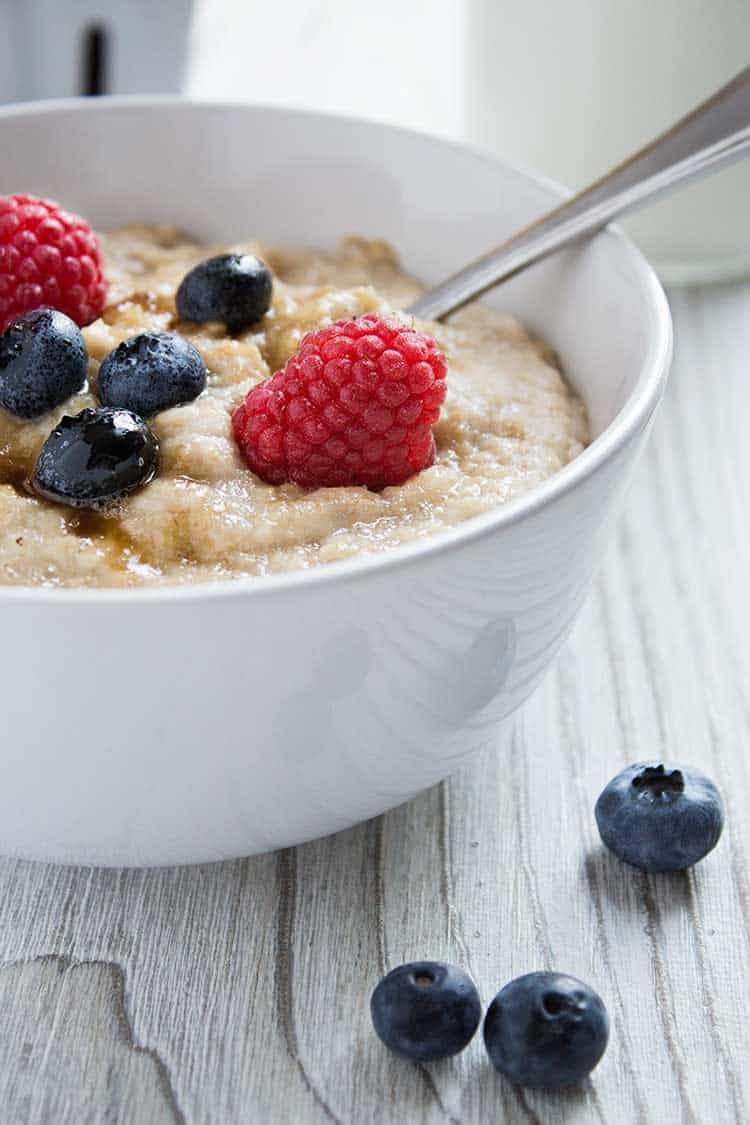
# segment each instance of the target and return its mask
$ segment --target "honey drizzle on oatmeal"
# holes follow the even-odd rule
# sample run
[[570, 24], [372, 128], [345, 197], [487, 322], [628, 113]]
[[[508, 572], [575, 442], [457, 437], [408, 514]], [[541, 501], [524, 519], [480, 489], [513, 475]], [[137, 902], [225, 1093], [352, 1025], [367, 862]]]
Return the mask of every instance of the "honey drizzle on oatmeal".
[[127, 571], [129, 557], [139, 558], [140, 554], [136, 551], [130, 538], [115, 515], [108, 515], [98, 510], [81, 508], [71, 509], [65, 513], [66, 525], [71, 533], [82, 539], [99, 540], [111, 548], [114, 562], [121, 571]]
[[0, 450], [0, 485], [8, 485], [21, 494], [29, 495], [32, 490], [27, 467], [11, 459], [9, 455], [3, 455]]
[[[142, 553], [137, 551], [130, 537], [124, 530], [116, 514], [110, 514], [92, 509], [66, 507], [60, 504], [57, 508], [64, 520], [67, 530], [78, 538], [97, 541], [109, 548], [111, 552], [110, 565], [122, 573], [128, 572], [130, 559], [142, 559]], [[51, 506], [49, 502], [36, 493], [27, 467], [14, 461], [0, 450], [0, 486], [5, 485], [11, 487], [19, 495], [27, 499], [32, 499], [45, 506]]]

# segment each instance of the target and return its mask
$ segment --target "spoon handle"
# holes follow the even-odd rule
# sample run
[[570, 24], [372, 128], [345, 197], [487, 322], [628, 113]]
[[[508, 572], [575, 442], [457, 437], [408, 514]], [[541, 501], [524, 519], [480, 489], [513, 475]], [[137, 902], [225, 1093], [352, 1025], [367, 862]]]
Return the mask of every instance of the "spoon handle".
[[615, 218], [703, 175], [741, 158], [750, 151], [750, 70], [749, 66], [706, 101], [650, 143], [598, 180], [520, 231], [494, 250], [470, 264], [419, 298], [407, 311], [425, 319], [440, 319], [536, 262], [574, 241], [597, 231]]

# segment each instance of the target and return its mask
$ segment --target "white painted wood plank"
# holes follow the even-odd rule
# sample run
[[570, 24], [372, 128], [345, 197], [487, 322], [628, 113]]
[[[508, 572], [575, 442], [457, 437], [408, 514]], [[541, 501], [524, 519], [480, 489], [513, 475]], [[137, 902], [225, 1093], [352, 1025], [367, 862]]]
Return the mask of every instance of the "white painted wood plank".
[[[596, 588], [556, 666], [517, 722], [509, 743], [408, 805], [347, 833], [272, 856], [207, 867], [145, 872], [72, 870], [7, 861], [0, 864], [0, 1121], [46, 1122], [341, 1123], [630, 1122], [744, 1122], [750, 1119], [750, 1020], [750, 882], [750, 646], [749, 532], [750, 285], [674, 293], [678, 346], [672, 385]], [[478, 1038], [460, 1058], [420, 1070], [391, 1058], [370, 1031], [368, 994], [384, 968], [422, 955], [451, 959], [470, 967], [486, 1000], [512, 975], [538, 967], [559, 967], [596, 984], [609, 1004], [614, 1029], [606, 1059], [582, 1090], [556, 1096], [517, 1092], [491, 1071]], [[598, 844], [592, 805], [603, 783], [627, 761], [662, 754], [704, 766], [722, 786], [728, 807], [727, 833], [718, 850], [689, 875], [655, 879], [621, 867]]]

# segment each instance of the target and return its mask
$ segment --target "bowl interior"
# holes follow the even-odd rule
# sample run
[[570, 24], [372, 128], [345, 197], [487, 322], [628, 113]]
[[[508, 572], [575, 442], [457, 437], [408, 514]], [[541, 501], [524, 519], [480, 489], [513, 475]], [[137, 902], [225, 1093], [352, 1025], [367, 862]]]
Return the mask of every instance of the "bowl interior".
[[[407, 269], [427, 281], [439, 280], [498, 242], [561, 199], [563, 189], [468, 149], [390, 126], [278, 108], [192, 103], [171, 99], [96, 99], [7, 108], [0, 111], [0, 193], [27, 191], [55, 198], [102, 229], [133, 221], [172, 223], [207, 241], [253, 237], [275, 244], [331, 245], [348, 232], [387, 239], [396, 246]], [[616, 232], [607, 232], [580, 247], [561, 254], [507, 283], [486, 300], [517, 315], [556, 347], [569, 378], [586, 401], [595, 436], [610, 424], [642, 381], [664, 333], [663, 312], [655, 296], [658, 286], [641, 256]]]

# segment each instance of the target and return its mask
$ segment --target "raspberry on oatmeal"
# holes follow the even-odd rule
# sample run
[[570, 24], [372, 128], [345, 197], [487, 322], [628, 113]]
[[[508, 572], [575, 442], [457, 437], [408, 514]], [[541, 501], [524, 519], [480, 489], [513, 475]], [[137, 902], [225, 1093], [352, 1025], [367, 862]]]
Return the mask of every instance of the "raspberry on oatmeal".
[[434, 341], [396, 318], [370, 315], [354, 319], [343, 319], [307, 335], [284, 369], [250, 391], [233, 415], [233, 429], [246, 463], [264, 481], [278, 484], [289, 480], [306, 488], [360, 485], [376, 490], [402, 483], [433, 464], [436, 450], [432, 426], [437, 422], [446, 393], [446, 360]]

